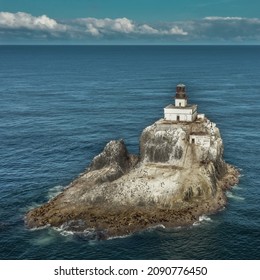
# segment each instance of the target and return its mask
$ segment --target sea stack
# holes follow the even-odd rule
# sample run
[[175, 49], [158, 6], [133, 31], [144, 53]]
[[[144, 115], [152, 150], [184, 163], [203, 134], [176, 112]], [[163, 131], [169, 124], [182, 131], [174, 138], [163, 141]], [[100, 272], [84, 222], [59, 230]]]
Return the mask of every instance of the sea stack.
[[215, 123], [211, 122], [205, 115], [197, 113], [197, 105], [189, 105], [185, 85], [179, 84], [176, 88], [174, 103], [164, 108], [164, 117], [144, 129], [140, 137], [140, 155], [130, 155], [123, 140], [114, 140], [109, 142], [101, 153], [94, 158], [89, 167], [60, 194], [56, 197], [40, 207], [27, 212], [25, 219], [27, 226], [31, 228], [46, 226], [60, 227], [79, 234], [90, 233], [101, 238], [128, 234], [151, 227], [161, 225], [165, 227], [185, 226], [194, 223], [203, 214], [213, 213], [223, 208], [226, 203], [225, 190], [238, 182], [238, 171], [232, 166], [223, 160], [223, 145], [219, 130]]

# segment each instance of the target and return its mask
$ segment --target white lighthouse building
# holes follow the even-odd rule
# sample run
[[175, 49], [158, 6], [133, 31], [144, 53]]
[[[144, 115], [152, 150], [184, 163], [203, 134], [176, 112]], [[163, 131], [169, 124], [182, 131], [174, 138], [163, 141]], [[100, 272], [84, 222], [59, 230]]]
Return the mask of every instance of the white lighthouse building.
[[187, 95], [186, 94], [186, 90], [185, 85], [181, 84], [177, 84], [176, 88], [175, 105], [171, 104], [164, 108], [164, 118], [165, 120], [174, 121], [179, 122], [177, 121], [188, 122], [193, 122], [197, 117], [197, 105], [191, 105], [187, 103], [188, 99]]

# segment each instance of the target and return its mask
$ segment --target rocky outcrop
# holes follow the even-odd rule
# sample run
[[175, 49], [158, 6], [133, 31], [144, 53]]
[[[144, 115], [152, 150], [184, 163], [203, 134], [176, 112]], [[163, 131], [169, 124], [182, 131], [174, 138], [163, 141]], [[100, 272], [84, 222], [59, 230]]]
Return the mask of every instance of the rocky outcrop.
[[140, 156], [129, 154], [123, 140], [109, 142], [101, 153], [94, 158], [88, 169], [69, 185], [60, 195], [38, 208], [32, 210], [26, 214], [26, 222], [29, 227], [39, 227], [47, 225], [69, 229], [80, 233], [88, 232], [97, 233], [100, 238], [125, 234], [160, 224], [167, 226], [185, 225], [195, 222], [203, 213], [212, 213], [223, 207], [226, 202], [225, 189], [238, 182], [238, 173], [236, 169], [223, 161], [223, 143], [218, 129], [215, 124], [206, 119], [188, 123], [175, 123], [161, 119], [143, 130], [140, 139]]

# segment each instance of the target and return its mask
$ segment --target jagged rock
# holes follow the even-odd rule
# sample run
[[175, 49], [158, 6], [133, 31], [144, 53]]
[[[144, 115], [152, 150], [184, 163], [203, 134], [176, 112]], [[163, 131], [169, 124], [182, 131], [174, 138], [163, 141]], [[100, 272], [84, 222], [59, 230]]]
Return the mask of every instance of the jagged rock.
[[132, 232], [162, 223], [165, 226], [185, 225], [193, 222], [202, 214], [216, 211], [225, 205], [226, 201], [224, 190], [237, 182], [238, 174], [237, 170], [223, 161], [223, 143], [218, 129], [215, 124], [206, 119], [188, 123], [173, 123], [162, 119], [144, 129], [140, 138], [140, 157], [129, 154], [123, 140], [109, 142], [101, 153], [95, 157], [89, 167], [60, 194], [50, 201], [38, 208], [32, 210], [26, 214], [26, 222], [29, 227], [38, 227], [48, 224], [52, 226], [60, 226], [65, 225], [73, 230], [80, 220], [80, 228], [94, 228], [104, 236], [119, 235]]
[[116, 167], [120, 170], [121, 170], [122, 174], [129, 170], [138, 158], [139, 157], [133, 157], [133, 155], [129, 155], [127, 149], [123, 140], [122, 139], [118, 141], [113, 140], [109, 142], [101, 153], [94, 158], [87, 171], [89, 172], [94, 170], [98, 170], [106, 167], [110, 167], [114, 165]]

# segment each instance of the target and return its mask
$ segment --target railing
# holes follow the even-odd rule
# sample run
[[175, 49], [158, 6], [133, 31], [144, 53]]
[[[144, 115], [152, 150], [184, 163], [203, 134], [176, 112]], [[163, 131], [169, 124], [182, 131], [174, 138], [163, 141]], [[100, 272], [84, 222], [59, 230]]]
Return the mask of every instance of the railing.
[[181, 93], [180, 95], [180, 93], [176, 93], [176, 98], [183, 99], [187, 99], [187, 95], [185, 93]]

